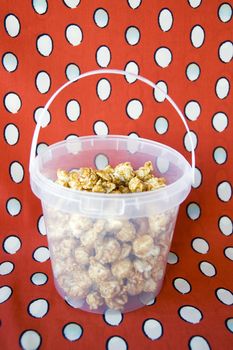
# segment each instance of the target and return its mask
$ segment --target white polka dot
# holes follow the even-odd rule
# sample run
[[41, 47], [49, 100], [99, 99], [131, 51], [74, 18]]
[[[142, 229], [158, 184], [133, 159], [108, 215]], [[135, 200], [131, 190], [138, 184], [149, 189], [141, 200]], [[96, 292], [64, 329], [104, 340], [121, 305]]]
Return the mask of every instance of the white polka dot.
[[33, 9], [36, 10], [34, 11], [40, 15], [42, 15], [46, 13], [47, 12], [48, 6], [47, 0], [33, 0], [32, 3]]
[[142, 101], [136, 100], [138, 99], [133, 99], [128, 102], [126, 107], [127, 115], [132, 119], [138, 119], [141, 115], [143, 111], [143, 106], [141, 102]]
[[193, 336], [190, 341], [189, 344], [189, 346], [190, 350], [211, 350], [211, 348], [210, 348], [208, 343], [205, 338], [204, 338], [200, 336]]
[[98, 65], [103, 68], [108, 66], [111, 60], [111, 54], [110, 49], [106, 46], [102, 46], [98, 48], [96, 54], [96, 60]]
[[179, 313], [180, 317], [184, 320], [190, 323], [195, 324], [199, 323], [200, 322], [202, 318], [202, 314], [198, 308], [191, 306], [184, 306], [180, 308]]
[[141, 4], [142, 0], [128, 0], [128, 5], [133, 9], [134, 9], [138, 8]]
[[178, 256], [173, 252], [169, 252], [168, 255], [167, 261], [168, 263], [174, 265], [172, 264], [176, 264], [178, 261]]
[[186, 70], [186, 74], [189, 80], [192, 81], [196, 81], [200, 76], [200, 68], [198, 64], [194, 63], [190, 63], [187, 67]]
[[81, 338], [82, 334], [83, 334], [83, 330], [81, 326], [79, 324], [75, 323], [70, 323], [66, 325], [65, 325], [63, 329], [63, 333], [65, 338], [70, 341], [75, 341]]
[[19, 131], [15, 124], [8, 124], [5, 128], [4, 133], [5, 139], [8, 144], [12, 146], [13, 145], [14, 145], [18, 142], [19, 138]]
[[196, 48], [200, 48], [203, 44], [205, 39], [205, 33], [203, 29], [200, 25], [197, 25], [193, 27], [191, 31], [191, 41], [192, 45]]
[[169, 160], [167, 158], [163, 157], [158, 157], [156, 163], [156, 165], [160, 173], [163, 174], [167, 172], [169, 168], [170, 164]]
[[107, 100], [109, 97], [111, 93], [111, 85], [109, 81], [109, 80], [105, 79], [100, 79], [97, 84], [97, 89], [96, 87], [98, 97], [103, 101]]
[[28, 307], [28, 311], [30, 315], [36, 318], [41, 318], [45, 316], [48, 312], [49, 308], [49, 304], [48, 304], [47, 300], [43, 299], [38, 299], [31, 302]]
[[108, 158], [103, 154], [98, 154], [95, 159], [95, 162], [96, 168], [100, 170], [104, 168], [108, 165]]
[[160, 338], [161, 337], [163, 333], [163, 329], [162, 325], [158, 320], [154, 319], [148, 319], [144, 322], [143, 326], [143, 330], [147, 337], [152, 340], [156, 340]]
[[233, 55], [233, 46], [232, 42], [228, 41], [226, 41], [222, 43], [221, 44], [219, 47], [219, 56], [221, 61], [225, 63], [229, 63], [232, 59]]
[[4, 99], [4, 103], [5, 107], [9, 112], [14, 114], [18, 112], [20, 110], [22, 103], [20, 98], [19, 95], [13, 92], [6, 94]]
[[175, 289], [181, 293], [182, 294], [186, 294], [190, 292], [191, 291], [191, 287], [190, 283], [186, 280], [182, 278], [176, 278], [173, 282]]
[[82, 42], [83, 38], [83, 34], [81, 29], [78, 25], [72, 24], [68, 26], [67, 26], [65, 34], [67, 40], [71, 45], [76, 46], [77, 46]]
[[201, 262], [199, 266], [200, 266], [200, 269], [203, 274], [208, 277], [212, 277], [216, 275], [216, 270], [213, 264], [210, 263], [206, 261], [202, 261], [204, 262]]
[[77, 7], [80, 3], [81, 0], [63, 0], [66, 6], [73, 9]]
[[117, 326], [122, 322], [123, 316], [121, 312], [117, 310], [115, 310], [107, 309], [104, 314], [104, 318], [105, 322], [112, 326]]
[[37, 155], [42, 154], [45, 152], [48, 147], [48, 146], [47, 144], [42, 142], [43, 143], [40, 143], [37, 145], [36, 152]]
[[228, 118], [226, 114], [222, 112], [218, 112], [213, 116], [212, 123], [213, 121], [213, 125], [216, 131], [221, 132], [225, 130], [228, 125]]
[[53, 42], [51, 38], [48, 34], [43, 34], [39, 36], [38, 35], [36, 44], [38, 52], [43, 56], [48, 56], [52, 53], [53, 47]]
[[230, 89], [230, 85], [229, 80], [224, 77], [222, 77], [217, 80], [215, 90], [216, 90], [216, 94], [218, 98], [223, 99], [227, 97], [229, 93]]
[[217, 188], [217, 192], [218, 196], [222, 201], [227, 202], [231, 199], [232, 195], [232, 188], [230, 183], [226, 181], [224, 181], [218, 185]]
[[85, 303], [85, 299], [78, 299], [74, 297], [75, 298], [67, 297], [66, 295], [65, 299], [66, 303], [73, 308], [80, 308], [78, 309], [82, 308], [84, 303]]
[[66, 105], [66, 112], [67, 118], [71, 121], [76, 121], [80, 117], [81, 109], [79, 102], [76, 100], [70, 100]]
[[42, 71], [38, 73], [36, 77], [36, 81], [35, 83], [37, 88], [39, 92], [43, 94], [48, 92], [50, 88], [51, 84], [51, 80], [49, 74], [47, 73], [48, 72]]
[[157, 64], [159, 66], [163, 68], [167, 67], [171, 62], [172, 60], [172, 54], [169, 48], [165, 47], [161, 47], [157, 49], [154, 56], [155, 61]]
[[[51, 115], [49, 111], [47, 110], [44, 115], [42, 121], [41, 125], [42, 127], [46, 127], [51, 121]], [[42, 107], [38, 107], [34, 112], [34, 119], [37, 124], [38, 121], [40, 116], [43, 111], [44, 108]]]
[[194, 177], [194, 183], [192, 185], [193, 188], [197, 188], [200, 187], [200, 186], [202, 182], [202, 176], [201, 171], [197, 168], [195, 168]]
[[232, 234], [233, 230], [233, 223], [231, 219], [227, 216], [222, 216], [219, 221], [219, 227], [222, 233], [226, 236], [228, 236]]
[[137, 141], [139, 137], [137, 134], [132, 132], [127, 136], [129, 136], [127, 144], [127, 149], [130, 153], [134, 154], [133, 153], [137, 152], [139, 145], [138, 141]]
[[173, 22], [173, 17], [172, 13], [169, 9], [165, 8], [160, 11], [158, 18], [159, 25], [162, 31], [166, 32], [170, 30], [172, 28]]
[[225, 248], [224, 253], [225, 251], [225, 256], [229, 259], [233, 261], [233, 247], [229, 247]]
[[103, 28], [107, 26], [109, 21], [109, 17], [108, 12], [104, 9], [100, 8], [96, 10], [94, 14], [94, 21], [97, 26], [101, 28]]
[[166, 95], [168, 92], [168, 87], [166, 83], [167, 82], [162, 81], [158, 81], [156, 84], [156, 86], [160, 89], [154, 89], [153, 91], [154, 97], [157, 102], [163, 102], [165, 100], [166, 96]]
[[218, 288], [216, 291], [217, 298], [224, 304], [229, 306], [233, 304], [233, 293], [230, 291], [224, 288]]
[[196, 203], [190, 203], [187, 207], [187, 213], [189, 218], [193, 220], [197, 220], [200, 216], [201, 212], [200, 206]]
[[230, 4], [228, 3], [224, 3], [220, 5], [218, 10], [218, 14], [221, 21], [225, 23], [230, 21], [232, 17], [232, 8]]
[[233, 333], [233, 318], [230, 318], [226, 320], [226, 326], [229, 331]]
[[128, 44], [133, 46], [137, 44], [140, 40], [140, 32], [138, 28], [133, 26], [132, 26], [128, 28], [127, 29], [125, 35], [126, 36], [126, 40]]
[[74, 81], [77, 79], [80, 74], [80, 70], [78, 66], [76, 64], [70, 63], [72, 64], [68, 64], [66, 68], [66, 73], [65, 71], [67, 79], [71, 81], [71, 80]]
[[109, 339], [108, 340], [106, 350], [127, 350], [128, 348], [127, 344], [124, 339], [118, 336], [114, 336]]
[[10, 274], [13, 270], [14, 268], [14, 264], [12, 262], [6, 261], [7, 262], [2, 262], [0, 265], [0, 275], [6, 275]]
[[39, 233], [42, 235], [44, 235], [48, 234], [46, 232], [46, 228], [44, 220], [44, 216], [42, 215], [41, 215], [38, 221], [38, 227]]
[[189, 101], [185, 106], [185, 114], [188, 119], [192, 121], [195, 121], [200, 116], [201, 110], [200, 104], [196, 101]]
[[168, 123], [167, 119], [161, 116], [162, 117], [158, 117], [155, 121], [155, 122], [154, 126], [157, 133], [161, 135], [166, 133], [168, 130]]
[[19, 214], [21, 210], [21, 205], [20, 201], [16, 198], [10, 198], [7, 202], [6, 206], [7, 208], [8, 213], [12, 216], [15, 216]]
[[18, 65], [18, 59], [16, 55], [10, 52], [6, 52], [8, 53], [5, 53], [2, 59], [2, 63], [4, 68], [9, 72], [13, 72], [17, 69]]
[[49, 249], [46, 247], [40, 247], [36, 249], [35, 250], [33, 254], [33, 258], [38, 262], [42, 262], [40, 263], [47, 261], [50, 257]]
[[220, 165], [225, 163], [227, 159], [227, 154], [226, 150], [222, 147], [217, 147], [214, 151], [213, 155], [214, 159], [216, 162], [216, 163]]
[[16, 236], [13, 236], [13, 235], [6, 238], [3, 243], [4, 250], [9, 254], [15, 254], [21, 247], [21, 243], [20, 239]]
[[146, 292], [144, 292], [140, 294], [139, 297], [140, 300], [143, 305], [150, 306], [154, 304], [155, 304], [156, 300], [155, 298], [155, 294], [151, 292], [152, 293]]
[[[126, 71], [130, 73], [132, 73], [138, 75], [139, 73], [139, 67], [137, 63], [133, 61], [129, 61], [126, 65], [124, 69]], [[137, 79], [137, 78], [126, 74], [125, 76], [125, 80], [126, 79], [128, 83], [134, 83]]]
[[19, 162], [15, 161], [10, 164], [10, 168], [9, 169], [10, 175], [12, 179], [15, 183], [21, 183], [24, 177], [24, 171], [23, 167]]
[[94, 131], [96, 135], [107, 135], [108, 133], [108, 127], [106, 123], [102, 121], [98, 121], [94, 123]]
[[6, 301], [11, 297], [12, 293], [12, 289], [8, 286], [3, 286], [1, 287], [0, 288], [0, 304], [5, 302]]
[[18, 18], [13, 14], [10, 14], [5, 17], [5, 29], [9, 36], [14, 37], [18, 36], [20, 32], [20, 23]]
[[[188, 133], [186, 133], [184, 139], [184, 143], [185, 147], [188, 152], [191, 152], [191, 145]], [[196, 149], [198, 140], [197, 137], [196, 133], [194, 131], [190, 131], [193, 144], [194, 150]]]
[[39, 273], [34, 273], [31, 277], [31, 279], [32, 283], [38, 286], [40, 286], [46, 284], [48, 279], [47, 275], [43, 273], [37, 272]]
[[209, 245], [207, 241], [201, 238], [195, 238], [192, 242], [192, 248], [197, 252], [201, 254], [205, 254], [208, 253], [209, 249]]
[[23, 350], [36, 350], [40, 348], [41, 342], [42, 340], [40, 335], [37, 331], [33, 330], [25, 330], [21, 335], [20, 340], [20, 344]]
[[199, 7], [202, 1], [203, 0], [188, 0], [189, 3], [192, 8], [196, 8]]

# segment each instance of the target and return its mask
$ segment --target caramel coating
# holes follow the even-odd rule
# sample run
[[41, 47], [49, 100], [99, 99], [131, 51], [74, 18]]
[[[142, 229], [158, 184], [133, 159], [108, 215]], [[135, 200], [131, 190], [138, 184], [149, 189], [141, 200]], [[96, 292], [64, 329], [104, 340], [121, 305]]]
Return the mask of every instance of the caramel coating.
[[136, 234], [136, 232], [135, 228], [133, 224], [127, 221], [123, 224], [123, 226], [120, 231], [116, 234], [117, 239], [118, 239], [123, 242], [126, 242], [131, 241], [135, 238]]
[[130, 274], [133, 268], [133, 265], [130, 259], [122, 259], [124, 260], [119, 260], [113, 263], [111, 269], [111, 271], [114, 277], [115, 277], [118, 279], [122, 279], [127, 278]]
[[109, 299], [113, 298], [121, 292], [122, 282], [116, 279], [112, 279], [107, 281], [102, 282], [100, 286], [99, 285], [99, 290], [102, 297], [109, 300]]
[[143, 274], [142, 274], [138, 272], [132, 272], [127, 281], [126, 287], [127, 289], [128, 294], [133, 296], [136, 295], [140, 294], [143, 290], [144, 286], [144, 279]]
[[140, 236], [133, 241], [133, 249], [134, 253], [137, 257], [142, 258], [152, 255], [154, 246], [153, 238], [150, 235], [146, 234], [148, 235], [144, 235]]
[[90, 265], [88, 271], [88, 273], [92, 281], [96, 282], [97, 284], [102, 282], [110, 278], [111, 277], [111, 273], [110, 269], [99, 262], [92, 258], [90, 258]]
[[85, 265], [89, 264], [89, 254], [87, 253], [83, 247], [80, 246], [74, 250], [74, 257], [77, 263], [82, 266]]
[[100, 241], [95, 244], [95, 250], [96, 254], [95, 256], [96, 260], [97, 260], [103, 264], [110, 263], [111, 263], [117, 260], [121, 252], [121, 248], [120, 244], [117, 240], [113, 238], [107, 237]]
[[98, 292], [94, 291], [95, 292], [90, 292], [86, 297], [86, 301], [89, 306], [90, 310], [95, 310], [99, 308], [99, 307], [103, 305], [104, 301], [104, 300]]

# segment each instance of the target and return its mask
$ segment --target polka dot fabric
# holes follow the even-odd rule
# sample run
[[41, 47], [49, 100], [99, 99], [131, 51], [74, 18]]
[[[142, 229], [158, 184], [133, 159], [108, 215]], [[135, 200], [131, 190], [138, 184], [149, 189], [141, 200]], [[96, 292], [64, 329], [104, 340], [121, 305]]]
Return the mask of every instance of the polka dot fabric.
[[[232, 94], [231, 81], [233, 46], [232, 41], [232, 2], [219, 0], [207, 1], [196, 0], [168, 1], [131, 0], [113, 1], [64, 0], [60, 1], [35, 0], [26, 2], [9, 1], [1, 4], [1, 86], [1, 202], [0, 306], [1, 310], [0, 333], [2, 349], [15, 349], [20, 346], [23, 350], [48, 349], [104, 349], [108, 350], [169, 349], [211, 350], [232, 348], [233, 317], [232, 313], [233, 295], [232, 274], [233, 258], [232, 221], [232, 125], [230, 119], [232, 112]], [[193, 190], [180, 209], [162, 291], [155, 300], [147, 301], [144, 308], [124, 315], [117, 311], [107, 310], [103, 316], [82, 312], [67, 303], [55, 292], [46, 237], [46, 230], [39, 200], [31, 193], [28, 171], [30, 145], [33, 131], [41, 109], [53, 92], [67, 80], [75, 79], [80, 73], [103, 67], [123, 69], [146, 76], [171, 95], [184, 112], [191, 130], [197, 158]], [[133, 138], [140, 136], [168, 144], [190, 159], [190, 142], [177, 116], [158, 91], [151, 91], [131, 76], [119, 77], [106, 75], [86, 79], [64, 91], [45, 116], [38, 146], [37, 154], [50, 144], [66, 138], [92, 134], [125, 134]], [[165, 169], [167, 164], [159, 164]]]

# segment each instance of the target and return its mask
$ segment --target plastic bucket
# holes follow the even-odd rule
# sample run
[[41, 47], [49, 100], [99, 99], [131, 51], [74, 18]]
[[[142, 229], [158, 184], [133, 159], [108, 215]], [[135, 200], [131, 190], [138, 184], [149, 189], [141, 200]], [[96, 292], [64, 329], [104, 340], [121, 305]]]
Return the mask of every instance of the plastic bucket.
[[[73, 82], [69, 81], [60, 88], [48, 101], [37, 123], [32, 143], [30, 162], [30, 178], [32, 191], [41, 200], [47, 233], [55, 284], [59, 294], [73, 306], [90, 312], [103, 313], [108, 308], [127, 312], [142, 307], [159, 293], [163, 283], [168, 255], [179, 207], [190, 192], [195, 164], [193, 144], [189, 133], [192, 150], [192, 167], [182, 155], [172, 148], [160, 143], [140, 138], [132, 139], [127, 136], [110, 135], [106, 136], [89, 136], [66, 140], [51, 145], [42, 153], [35, 157], [35, 153], [39, 132], [45, 112], [59, 92]], [[155, 191], [125, 194], [106, 194], [78, 191], [63, 187], [54, 182], [58, 168], [69, 170], [84, 166], [102, 168], [109, 162], [112, 166], [128, 161], [136, 168], [140, 167], [150, 159], [155, 167], [155, 173], [166, 178], [168, 185]], [[110, 73], [111, 74], [132, 75], [155, 89], [159, 89], [155, 84], [143, 77], [119, 70], [104, 69], [81, 74], [76, 81], [89, 75]], [[162, 92], [180, 115], [188, 132], [188, 127], [181, 112], [170, 97]]]

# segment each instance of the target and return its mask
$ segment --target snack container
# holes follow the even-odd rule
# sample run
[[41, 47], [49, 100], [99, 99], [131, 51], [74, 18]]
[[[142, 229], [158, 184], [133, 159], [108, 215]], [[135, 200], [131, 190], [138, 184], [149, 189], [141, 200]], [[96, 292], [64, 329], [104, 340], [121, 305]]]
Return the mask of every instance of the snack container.
[[[168, 254], [172, 239], [179, 206], [190, 193], [195, 165], [194, 151], [191, 138], [189, 134], [192, 151], [192, 167], [180, 153], [164, 144], [142, 138], [134, 139], [127, 136], [116, 135], [98, 136], [88, 136], [65, 140], [51, 145], [46, 150], [35, 157], [35, 151], [43, 116], [58, 93], [73, 82], [69, 81], [60, 88], [48, 101], [37, 123], [32, 143], [30, 162], [30, 179], [32, 191], [41, 200], [46, 228], [55, 285], [58, 292], [72, 306], [89, 312], [104, 313], [108, 308], [125, 312], [135, 310], [148, 303], [159, 294], [162, 286], [166, 268]], [[70, 171], [84, 166], [102, 169], [108, 164], [114, 166], [123, 162], [130, 162], [134, 168], [138, 168], [149, 160], [153, 163], [156, 176], [165, 178], [168, 185], [154, 191], [119, 194], [96, 193], [76, 190], [63, 187], [55, 183], [58, 168]], [[81, 79], [88, 75], [103, 74], [118, 74], [125, 75], [126, 71], [103, 69], [84, 73], [77, 78]], [[181, 112], [170, 97], [162, 92], [180, 115], [188, 132], [188, 127]], [[156, 85], [147, 79], [137, 75], [138, 79], [156, 89]], [[128, 71], [127, 75], [136, 76]]]

